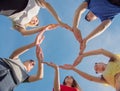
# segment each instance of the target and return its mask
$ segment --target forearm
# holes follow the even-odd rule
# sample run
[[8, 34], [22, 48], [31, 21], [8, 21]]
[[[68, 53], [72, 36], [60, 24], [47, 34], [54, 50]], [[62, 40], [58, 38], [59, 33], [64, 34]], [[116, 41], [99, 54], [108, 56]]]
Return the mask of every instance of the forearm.
[[79, 70], [75, 68], [73, 68], [73, 72], [74, 71], [84, 78], [90, 81], [96, 82], [99, 83], [107, 83], [105, 80], [100, 77], [96, 77], [88, 74]]
[[33, 43], [29, 44], [20, 48], [16, 49], [11, 55], [9, 58], [14, 59], [18, 58], [20, 55], [27, 51], [31, 48], [35, 46], [35, 45], [36, 44]]
[[56, 68], [55, 71], [54, 84], [54, 91], [60, 91], [60, 81], [59, 72], [59, 68]]
[[85, 38], [84, 38], [86, 41], [87, 42], [92, 39], [104, 32], [106, 29], [107, 28], [110, 26], [111, 22], [111, 20], [106, 20], [104, 21], [94, 30]]
[[86, 52], [82, 54], [83, 56], [84, 57], [96, 55], [98, 55], [102, 54], [102, 49], [96, 49], [98, 50], [94, 50]]
[[49, 3], [45, 2], [43, 2], [44, 5], [48, 10], [54, 17], [56, 19], [58, 23], [61, 23], [61, 20], [54, 9]]
[[102, 49], [97, 49], [99, 50], [96, 50], [85, 52], [82, 54], [78, 55], [78, 56], [75, 60], [73, 64], [73, 66], [77, 66], [82, 60], [83, 58], [89, 56], [102, 54]]
[[83, 53], [83, 57], [95, 55], [100, 55], [100, 54], [110, 58], [115, 58], [116, 57], [115, 54], [108, 51], [104, 49], [98, 49], [96, 50], [95, 50]]
[[37, 77], [40, 81], [43, 77], [44, 75], [44, 67], [43, 63], [42, 63], [38, 61], [38, 69], [37, 73]]
[[83, 57], [80, 57], [83, 55], [78, 55], [78, 56], [75, 60], [73, 64], [73, 66], [76, 66], [82, 61]]
[[86, 9], [88, 5], [87, 6], [87, 2], [85, 2], [79, 6], [75, 12], [74, 18], [73, 21], [73, 25], [74, 29], [76, 27], [78, 27], [81, 16], [83, 12], [85, 12]]
[[29, 82], [32, 82], [40, 80], [43, 78], [43, 69], [44, 71], [43, 67], [43, 63], [39, 62], [38, 63], [38, 67], [37, 74], [35, 75], [30, 76], [29, 78]]
[[17, 30], [24, 36], [28, 36], [34, 34], [35, 34], [44, 30], [46, 26], [42, 26], [44, 27], [35, 28], [30, 30], [24, 30], [26, 29]]
[[79, 70], [75, 68], [72, 69], [72, 70], [77, 73], [84, 78], [88, 80], [90, 80], [91, 75], [90, 75]]

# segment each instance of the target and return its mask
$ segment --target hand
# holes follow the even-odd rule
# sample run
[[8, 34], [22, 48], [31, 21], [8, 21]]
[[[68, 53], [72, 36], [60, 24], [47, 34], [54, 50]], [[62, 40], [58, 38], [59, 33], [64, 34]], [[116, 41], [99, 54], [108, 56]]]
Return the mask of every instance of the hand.
[[79, 55], [76, 59], [73, 64], [73, 66], [77, 66], [81, 61], [83, 59], [83, 55], [81, 55], [83, 54]]
[[51, 62], [50, 63], [48, 62], [43, 62], [43, 63], [48, 65], [49, 66], [50, 66], [55, 69], [59, 68], [57, 67], [59, 66]]
[[81, 55], [84, 51], [86, 47], [86, 40], [85, 39], [81, 42], [80, 51], [79, 55]]
[[41, 44], [45, 37], [43, 35], [44, 32], [42, 30], [36, 37], [34, 44], [37, 45]]
[[71, 70], [75, 67], [73, 65], [67, 64], [63, 64], [65, 65], [60, 65], [59, 67], [66, 70]]
[[39, 45], [36, 45], [36, 54], [38, 61], [43, 62], [43, 58], [44, 58], [42, 50]]
[[58, 24], [50, 24], [45, 27], [46, 32], [47, 30], [51, 30], [55, 29], [60, 25]]
[[78, 28], [74, 28], [72, 29], [74, 34], [74, 35], [76, 39], [76, 41], [77, 39], [80, 44], [82, 40], [82, 36], [80, 30]]

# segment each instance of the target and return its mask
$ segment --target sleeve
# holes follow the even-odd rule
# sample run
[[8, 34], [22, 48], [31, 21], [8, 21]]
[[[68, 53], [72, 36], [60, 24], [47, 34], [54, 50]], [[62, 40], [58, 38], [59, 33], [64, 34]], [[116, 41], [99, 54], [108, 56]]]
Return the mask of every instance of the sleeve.
[[38, 5], [39, 6], [43, 8], [46, 8], [39, 2], [41, 1], [36, 0], [36, 2]]
[[114, 18], [114, 16], [107, 17], [101, 16], [103, 17], [99, 17], [101, 21], [102, 23], [102, 21], [110, 19], [112, 21]]
[[25, 83], [30, 81], [28, 80], [30, 76], [29, 76], [22, 82]]
[[12, 27], [13, 26], [12, 28], [16, 30], [16, 26], [20, 27], [24, 29], [26, 28], [24, 25], [13, 22], [12, 25], [13, 23]]
[[84, 0], [84, 2], [88, 2], [89, 4], [90, 0]]

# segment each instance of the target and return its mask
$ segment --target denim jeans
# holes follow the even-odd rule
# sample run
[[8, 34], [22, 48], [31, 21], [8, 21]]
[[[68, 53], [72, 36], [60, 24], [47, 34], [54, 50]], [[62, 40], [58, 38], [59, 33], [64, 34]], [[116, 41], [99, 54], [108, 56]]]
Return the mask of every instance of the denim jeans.
[[16, 85], [14, 82], [13, 78], [12, 78], [10, 70], [8, 66], [7, 64], [6, 66], [6, 62], [5, 64], [0, 58], [0, 91], [13, 91], [13, 90]]

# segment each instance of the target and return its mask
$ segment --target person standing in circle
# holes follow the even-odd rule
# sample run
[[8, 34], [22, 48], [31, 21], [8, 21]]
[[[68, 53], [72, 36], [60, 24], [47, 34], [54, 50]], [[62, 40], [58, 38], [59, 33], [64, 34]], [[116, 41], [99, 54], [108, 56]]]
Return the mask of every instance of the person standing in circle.
[[[25, 36], [34, 34], [46, 29], [47, 28], [51, 26], [51, 23], [50, 25], [45, 26], [37, 28], [32, 29], [28, 31], [25, 29], [28, 27], [34, 27], [38, 25], [39, 23], [38, 14], [41, 8], [45, 8], [49, 10], [49, 11], [55, 18], [58, 22], [60, 26], [66, 27], [70, 27], [68, 25], [63, 23], [53, 8], [49, 3], [44, 0], [1, 0], [0, 3], [0, 15], [2, 15], [6, 16], [11, 19], [13, 24], [13, 28], [15, 29], [23, 35]], [[53, 25], [58, 26], [58, 24], [52, 24]]]
[[79, 86], [75, 79], [71, 76], [66, 76], [63, 82], [63, 84], [60, 84], [59, 70], [58, 64], [57, 66], [56, 64], [49, 62], [51, 63], [47, 62], [42, 62], [45, 64], [46, 64], [51, 67], [54, 68], [55, 72], [54, 82], [54, 86], [53, 91], [82, 91]]
[[[80, 43], [81, 44], [80, 51], [81, 49], [80, 54], [83, 54], [81, 53], [85, 50], [86, 46], [86, 43], [87, 45], [88, 41], [94, 38], [104, 32], [111, 24], [115, 16], [119, 14], [120, 12], [120, 0], [84, 0], [82, 4], [76, 9], [73, 21], [73, 26], [72, 26], [74, 33], [74, 34], [76, 38]], [[101, 21], [101, 23], [90, 33], [84, 38], [82, 38], [81, 33], [81, 32], [78, 28], [79, 22], [82, 15], [86, 10], [90, 10], [89, 11], [85, 16], [85, 19], [90, 22], [91, 21], [96, 20], [98, 17]]]

